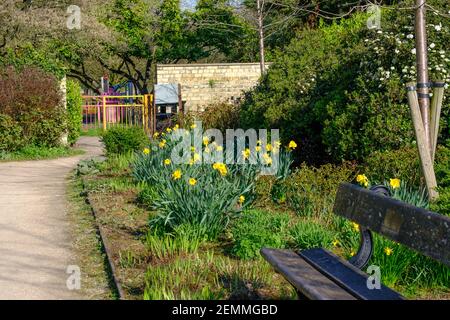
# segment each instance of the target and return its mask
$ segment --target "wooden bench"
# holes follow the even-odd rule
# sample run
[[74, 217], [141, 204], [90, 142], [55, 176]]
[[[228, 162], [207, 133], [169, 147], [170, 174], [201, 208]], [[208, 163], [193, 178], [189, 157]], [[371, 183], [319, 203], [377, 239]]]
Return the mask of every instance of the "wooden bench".
[[339, 186], [334, 206], [334, 213], [358, 224], [361, 236], [360, 247], [356, 255], [347, 261], [322, 248], [311, 249], [298, 252], [286, 250], [263, 248], [260, 253], [274, 268], [278, 272], [296, 288], [300, 298], [319, 300], [391, 300], [404, 299], [400, 294], [383, 285], [378, 289], [370, 289], [367, 284], [369, 275], [360, 270], [368, 264], [373, 252], [372, 231], [408, 247], [450, 267], [450, 218], [402, 202], [389, 197], [389, 190], [383, 186], [372, 187], [371, 191], [349, 183], [344, 183]]

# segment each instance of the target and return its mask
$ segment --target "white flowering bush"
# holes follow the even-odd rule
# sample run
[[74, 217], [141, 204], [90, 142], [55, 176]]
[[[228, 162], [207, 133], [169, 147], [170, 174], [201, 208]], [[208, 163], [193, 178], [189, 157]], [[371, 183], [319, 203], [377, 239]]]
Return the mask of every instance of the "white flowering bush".
[[[241, 118], [243, 126], [256, 127], [283, 128], [282, 135], [284, 139], [294, 139], [300, 143], [300, 160], [315, 163], [346, 160], [362, 160], [375, 151], [397, 150], [413, 144], [415, 140], [405, 86], [408, 81], [416, 81], [413, 27], [414, 23], [414, 10], [382, 10], [381, 29], [367, 29], [367, 14], [357, 14], [348, 19], [329, 25], [324, 25], [317, 30], [304, 30], [283, 51], [277, 54], [267, 74], [256, 88], [247, 94], [243, 104]], [[450, 42], [450, 19], [434, 14], [430, 10], [428, 17], [430, 79], [450, 81], [450, 54], [447, 50]], [[444, 100], [441, 136], [442, 142], [449, 138], [449, 98]], [[450, 8], [450, 4], [434, 1], [428, 3], [446, 14]]]

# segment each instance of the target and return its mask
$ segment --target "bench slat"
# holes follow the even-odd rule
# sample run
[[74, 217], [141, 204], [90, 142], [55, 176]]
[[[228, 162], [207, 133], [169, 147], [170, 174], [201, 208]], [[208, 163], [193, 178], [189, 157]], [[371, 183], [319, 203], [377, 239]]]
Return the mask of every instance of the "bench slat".
[[296, 253], [290, 250], [270, 249], [264, 247], [261, 251], [262, 256], [273, 266], [275, 270], [284, 276], [294, 287], [308, 298], [316, 300], [355, 300], [356, 298], [315, 269]]
[[346, 261], [340, 258], [334, 254], [322, 248], [312, 249], [299, 252], [299, 255], [314, 267], [358, 298], [362, 300], [402, 300], [404, 299], [400, 294], [382, 284], [379, 289], [368, 289], [367, 283], [368, 275]]
[[347, 183], [343, 183], [339, 187], [336, 198], [334, 208], [334, 213], [355, 222], [364, 227], [382, 235], [390, 239], [403, 244], [419, 252], [445, 264], [450, 266], [450, 218], [421, 208], [416, 207], [394, 199], [381, 195], [375, 193], [355, 185]]

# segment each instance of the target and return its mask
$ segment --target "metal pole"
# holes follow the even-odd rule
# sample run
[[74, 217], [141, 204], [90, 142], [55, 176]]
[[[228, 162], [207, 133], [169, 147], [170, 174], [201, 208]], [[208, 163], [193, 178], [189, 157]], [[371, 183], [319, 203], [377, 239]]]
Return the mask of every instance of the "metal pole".
[[430, 153], [432, 153], [432, 147], [430, 129], [430, 106], [429, 87], [427, 42], [426, 21], [426, 0], [416, 0], [415, 32], [416, 51], [417, 73], [417, 91], [419, 104], [425, 133], [425, 140]]

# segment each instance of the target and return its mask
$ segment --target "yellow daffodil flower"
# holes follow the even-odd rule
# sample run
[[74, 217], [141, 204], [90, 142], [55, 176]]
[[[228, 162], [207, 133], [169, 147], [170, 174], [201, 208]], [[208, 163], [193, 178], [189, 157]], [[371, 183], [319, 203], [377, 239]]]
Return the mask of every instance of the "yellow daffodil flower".
[[339, 240], [335, 239], [332, 243], [333, 246], [336, 247], [340, 245], [340, 244]]
[[291, 140], [288, 145], [288, 149], [293, 150], [297, 148], [297, 145], [295, 141]]
[[260, 147], [259, 145], [255, 147], [255, 151], [258, 152], [262, 151], [261, 150], [261, 145]]
[[248, 159], [249, 158], [251, 153], [250, 149], [246, 148], [243, 152], [242, 150], [242, 155], [244, 159]]
[[167, 128], [166, 130], [169, 134], [170, 132], [171, 134], [172, 130], [171, 128]]
[[165, 165], [170, 165], [171, 164], [171, 160], [169, 159], [165, 159], [164, 162]]
[[191, 186], [195, 186], [197, 184], [197, 180], [195, 178], [191, 178], [189, 179], [189, 183]]
[[239, 198], [239, 203], [242, 204], [245, 202], [245, 196], [241, 195]]
[[194, 129], [198, 126], [196, 124], [192, 124], [190, 127], [192, 129]]
[[172, 175], [172, 178], [175, 180], [177, 180], [181, 178], [182, 177], [182, 173], [180, 169], [178, 169], [174, 171]]
[[357, 182], [361, 185], [365, 187], [367, 187], [369, 185], [369, 181], [367, 177], [363, 174], [361, 174], [357, 176]]
[[388, 256], [392, 255], [393, 253], [393, 249], [389, 248], [390, 247], [385, 247], [384, 249], [384, 253]]
[[144, 148], [143, 152], [146, 156], [147, 155], [150, 153], [150, 149], [148, 148]]
[[399, 180], [401, 179], [395, 178], [394, 179], [390, 179], [390, 185], [393, 189], [397, 189], [400, 188], [401, 181]]
[[353, 222], [352, 225], [352, 226], [354, 230], [354, 231], [359, 232], [360, 230], [360, 228], [358, 224]]
[[209, 143], [209, 138], [206, 136], [204, 136], [203, 139], [203, 143], [206, 147]]
[[266, 146], [266, 150], [267, 152], [271, 152], [272, 150], [273, 149], [271, 144], [267, 144]]

